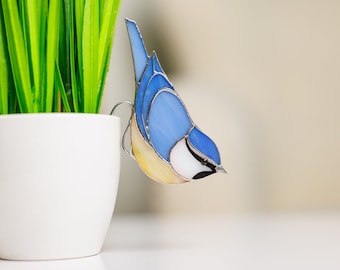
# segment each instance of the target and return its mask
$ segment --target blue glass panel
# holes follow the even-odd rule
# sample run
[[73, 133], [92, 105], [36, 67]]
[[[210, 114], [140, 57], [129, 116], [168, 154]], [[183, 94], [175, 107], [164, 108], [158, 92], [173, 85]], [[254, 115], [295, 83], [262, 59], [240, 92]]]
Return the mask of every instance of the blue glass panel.
[[165, 77], [160, 73], [158, 73], [152, 77], [146, 90], [143, 99], [143, 110], [142, 112], [144, 117], [146, 118], [150, 108], [151, 102], [157, 93], [162, 89], [171, 87], [171, 85]]
[[162, 73], [164, 73], [163, 69], [161, 67], [157, 56], [156, 53], [153, 53], [151, 57], [153, 61], [154, 71]]
[[155, 54], [153, 54], [148, 62], [146, 67], [140, 80], [136, 95], [135, 102], [135, 107], [136, 113], [137, 123], [144, 138], [147, 139], [147, 136], [145, 128], [145, 120], [147, 116], [149, 110], [150, 104], [156, 93], [161, 89], [166, 88], [173, 89], [173, 87], [164, 74], [165, 73], [159, 73], [161, 70], [158, 60]]
[[138, 82], [139, 81], [146, 66], [147, 62], [149, 58], [146, 51], [141, 35], [137, 26], [135, 22], [126, 19], [126, 23], [128, 32], [129, 35], [131, 48], [134, 62], [135, 70], [136, 82]]
[[152, 77], [153, 73], [153, 68], [150, 60], [147, 65], [145, 69], [138, 87], [135, 99], [135, 108], [137, 123], [140, 130], [144, 138], [147, 139], [146, 131], [145, 128], [145, 124], [143, 116], [143, 101], [145, 93], [151, 77]]
[[161, 91], [155, 98], [152, 103], [148, 119], [148, 123], [150, 139], [155, 149], [165, 160], [169, 161], [169, 154], [171, 149], [177, 141], [184, 137], [185, 135], [192, 126], [192, 122], [189, 118], [186, 110], [179, 98], [172, 92], [166, 91]]
[[214, 142], [206, 135], [197, 128], [195, 128], [197, 127], [193, 128], [189, 134], [189, 138], [190, 142], [192, 145], [194, 147], [203, 154], [210, 159], [216, 162], [217, 165], [220, 165], [220, 156], [217, 148]]

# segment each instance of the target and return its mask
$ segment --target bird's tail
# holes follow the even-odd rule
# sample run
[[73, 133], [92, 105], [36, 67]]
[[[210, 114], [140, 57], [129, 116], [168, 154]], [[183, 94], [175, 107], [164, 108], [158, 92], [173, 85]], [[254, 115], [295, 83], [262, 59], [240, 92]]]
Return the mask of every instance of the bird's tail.
[[126, 18], [125, 20], [129, 37], [132, 54], [133, 58], [135, 73], [136, 85], [137, 85], [141, 77], [149, 59], [143, 40], [137, 25], [136, 22], [133, 21]]

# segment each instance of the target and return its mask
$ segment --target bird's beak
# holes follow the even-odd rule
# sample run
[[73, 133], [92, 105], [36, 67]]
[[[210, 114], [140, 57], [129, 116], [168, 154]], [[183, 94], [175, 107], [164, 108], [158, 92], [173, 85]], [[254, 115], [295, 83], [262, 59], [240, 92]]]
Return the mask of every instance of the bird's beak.
[[220, 165], [216, 167], [216, 171], [219, 173], [227, 173], [227, 171], [221, 166], [223, 165]]

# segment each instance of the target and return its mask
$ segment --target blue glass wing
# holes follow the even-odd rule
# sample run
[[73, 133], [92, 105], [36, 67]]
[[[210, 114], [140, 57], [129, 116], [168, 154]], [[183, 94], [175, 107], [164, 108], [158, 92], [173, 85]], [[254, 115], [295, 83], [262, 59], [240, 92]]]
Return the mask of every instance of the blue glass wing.
[[163, 159], [169, 161], [169, 156], [171, 148], [175, 145], [177, 141], [184, 137], [192, 126], [192, 123], [182, 102], [176, 93], [170, 89], [163, 89], [156, 95], [151, 104], [149, 114], [147, 115], [147, 119], [149, 138], [154, 148]]
[[155, 53], [153, 53], [150, 58], [140, 80], [135, 99], [135, 109], [136, 113], [137, 123], [142, 134], [145, 139], [147, 139], [146, 124], [146, 116], [150, 108], [151, 101], [154, 97], [161, 89], [166, 88], [173, 90], [173, 86], [172, 85], [167, 78], [165, 74], [156, 70], [161, 70], [159, 62]]
[[135, 103], [135, 110], [137, 123], [141, 133], [146, 140], [147, 136], [145, 126], [145, 121], [143, 115], [143, 101], [147, 87], [149, 83], [150, 79], [154, 73], [153, 68], [149, 61], [145, 69], [142, 77], [139, 83], [137, 84], [139, 85], [136, 92], [135, 100], [134, 105]]
[[150, 104], [157, 92], [164, 88], [173, 89], [172, 85], [167, 78], [161, 67], [155, 52], [154, 51], [150, 57], [148, 55], [138, 27], [134, 21], [126, 19], [126, 23], [130, 41], [133, 59], [134, 63], [136, 84], [135, 109], [136, 117], [138, 126], [141, 133], [147, 141], [148, 137], [146, 127], [146, 115], [150, 109]]
[[148, 84], [144, 91], [140, 88], [139, 91], [144, 93], [139, 96], [143, 96], [142, 102], [143, 110], [142, 112], [144, 117], [147, 115], [152, 100], [158, 92], [164, 88], [167, 88], [173, 90], [173, 88], [171, 84], [166, 77], [164, 73], [154, 72], [150, 78], [146, 78], [148, 79]]
[[220, 165], [220, 157], [219, 152], [216, 145], [215, 144], [211, 139], [196, 127], [195, 127], [190, 131], [189, 136], [189, 140], [192, 146], [207, 157], [212, 160], [218, 165]]

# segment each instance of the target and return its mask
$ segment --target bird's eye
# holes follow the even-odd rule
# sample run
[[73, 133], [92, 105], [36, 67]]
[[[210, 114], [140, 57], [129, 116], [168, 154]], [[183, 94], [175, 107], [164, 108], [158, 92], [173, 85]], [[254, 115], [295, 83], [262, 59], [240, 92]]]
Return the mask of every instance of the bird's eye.
[[208, 163], [209, 162], [205, 159], [202, 159], [201, 162], [202, 165], [206, 166]]

